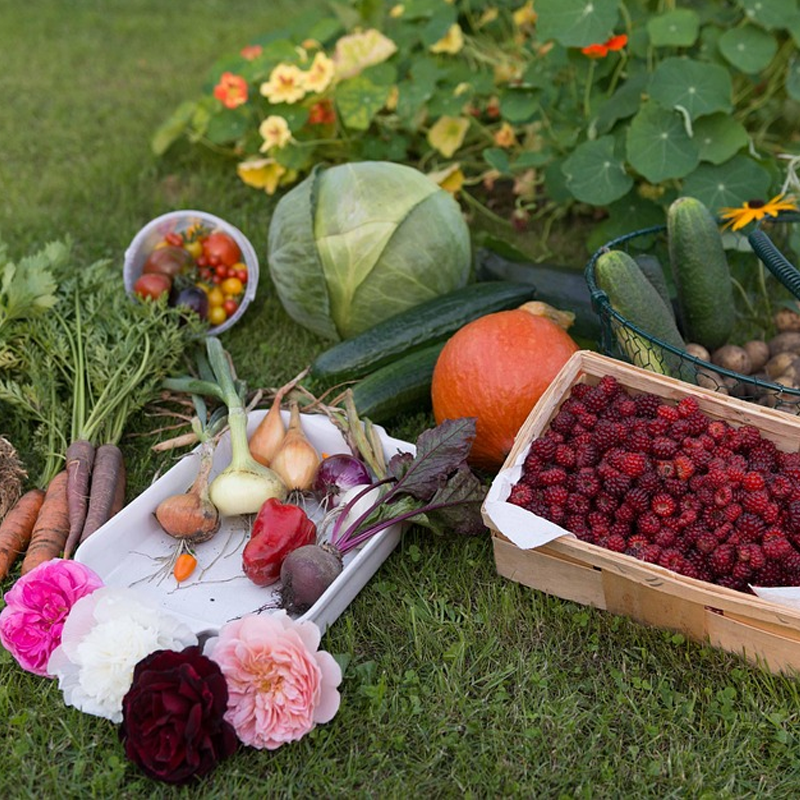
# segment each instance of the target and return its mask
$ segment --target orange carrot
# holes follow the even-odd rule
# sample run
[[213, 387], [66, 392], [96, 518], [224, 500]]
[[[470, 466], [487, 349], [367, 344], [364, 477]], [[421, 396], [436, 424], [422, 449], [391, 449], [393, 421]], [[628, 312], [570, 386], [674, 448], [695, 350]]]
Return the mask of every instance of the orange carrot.
[[190, 577], [197, 565], [197, 560], [195, 556], [188, 552], [182, 552], [176, 559], [173, 569], [174, 576], [178, 582], [184, 581]]
[[23, 575], [42, 563], [57, 557], [62, 553], [69, 533], [69, 519], [67, 495], [67, 473], [64, 469], [52, 479], [46, 490], [44, 498], [32, 532], [30, 542], [21, 569]]
[[8, 512], [0, 525], [0, 580], [5, 578], [19, 555], [23, 553], [28, 545], [46, 493], [39, 489], [32, 489], [21, 496]]
[[124, 465], [123, 458], [120, 448], [110, 442], [97, 447], [93, 469], [88, 509], [80, 541], [84, 541], [110, 519], [121, 471]]

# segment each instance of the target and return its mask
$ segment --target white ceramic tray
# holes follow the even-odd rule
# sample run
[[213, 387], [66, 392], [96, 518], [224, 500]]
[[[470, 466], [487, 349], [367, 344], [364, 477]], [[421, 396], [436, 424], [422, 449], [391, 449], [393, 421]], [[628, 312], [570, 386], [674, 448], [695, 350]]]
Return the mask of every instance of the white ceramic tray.
[[[267, 587], [256, 586], [243, 573], [241, 561], [243, 547], [248, 538], [253, 516], [225, 518], [218, 533], [210, 540], [194, 547], [199, 563], [193, 575], [180, 585], [163, 566], [176, 546], [176, 541], [163, 532], [155, 519], [154, 510], [164, 498], [189, 489], [197, 472], [199, 453], [193, 450], [84, 542], [75, 553], [75, 559], [94, 569], [108, 586], [133, 587], [155, 599], [164, 610], [181, 619], [199, 635], [216, 633], [221, 625], [231, 619], [262, 609], [278, 608], [280, 583]], [[342, 573], [311, 608], [299, 618], [313, 620], [323, 631], [334, 622], [374, 574], [399, 541], [403, 527], [395, 525], [376, 535], [346, 556]], [[320, 453], [349, 452], [344, 439], [325, 415], [302, 415], [303, 430]], [[414, 452], [413, 444], [389, 437], [383, 429], [378, 428], [387, 460], [397, 452]], [[230, 445], [227, 437], [223, 437], [216, 448], [211, 478], [230, 462]], [[252, 432], [267, 411], [251, 412], [248, 421], [248, 435]], [[306, 510], [317, 521], [321, 514], [312, 501]]]

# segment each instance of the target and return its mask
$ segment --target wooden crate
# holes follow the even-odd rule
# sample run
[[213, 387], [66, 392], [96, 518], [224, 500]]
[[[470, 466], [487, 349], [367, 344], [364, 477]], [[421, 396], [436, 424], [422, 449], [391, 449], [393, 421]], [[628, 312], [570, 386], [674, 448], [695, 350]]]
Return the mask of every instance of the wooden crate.
[[[491, 531], [497, 572], [502, 576], [559, 597], [626, 616], [638, 622], [680, 632], [690, 638], [740, 655], [775, 672], [794, 673], [800, 671], [800, 610], [681, 575], [661, 567], [566, 536], [534, 549], [521, 549], [496, 529], [484, 506], [484, 520]], [[734, 425], [749, 424], [759, 428], [763, 436], [785, 451], [796, 451], [800, 442], [800, 418], [715, 393], [588, 351], [580, 351], [570, 359], [534, 408], [518, 434], [503, 469], [512, 466], [531, 441], [545, 431], [575, 382], [597, 383], [601, 376], [612, 375], [631, 393], [651, 392], [672, 403], [689, 394], [696, 397], [703, 413]]]

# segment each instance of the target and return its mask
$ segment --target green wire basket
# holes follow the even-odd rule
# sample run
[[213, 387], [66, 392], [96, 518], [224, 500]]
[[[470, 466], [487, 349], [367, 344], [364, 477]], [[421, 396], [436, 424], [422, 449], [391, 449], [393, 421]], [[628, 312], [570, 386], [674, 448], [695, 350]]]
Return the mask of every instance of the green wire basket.
[[[600, 255], [612, 249], [625, 251], [634, 256], [645, 254], [656, 255], [662, 265], [668, 262], [666, 239], [666, 225], [658, 225], [632, 232], [609, 241], [592, 255], [584, 271], [593, 307], [600, 320], [599, 350], [607, 355], [659, 373], [665, 373], [687, 382], [742, 399], [795, 414], [800, 413], [800, 389], [779, 384], [762, 374], [744, 375], [704, 360], [661, 340], [634, 324], [612, 308], [607, 294], [596, 285], [595, 266]], [[752, 251], [793, 298], [800, 299], [800, 272], [782, 253], [762, 228], [756, 227], [746, 238]], [[770, 222], [780, 223], [800, 222], [800, 213], [783, 213]], [[621, 339], [627, 343], [624, 349], [620, 343]], [[635, 348], [636, 341], [645, 345]]]

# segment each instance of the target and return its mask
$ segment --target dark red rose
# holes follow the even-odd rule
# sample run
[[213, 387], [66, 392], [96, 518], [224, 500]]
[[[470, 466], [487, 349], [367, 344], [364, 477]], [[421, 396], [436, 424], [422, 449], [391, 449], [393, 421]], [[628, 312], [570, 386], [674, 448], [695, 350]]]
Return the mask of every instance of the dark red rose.
[[232, 725], [224, 720], [228, 697], [227, 685], [218, 664], [201, 654], [201, 649], [196, 646], [179, 651], [159, 650], [142, 659], [135, 668], [131, 687], [123, 700], [123, 719], [119, 732], [128, 758], [135, 763], [150, 777], [173, 784], [184, 784], [210, 773], [219, 761], [233, 754], [239, 743]]

